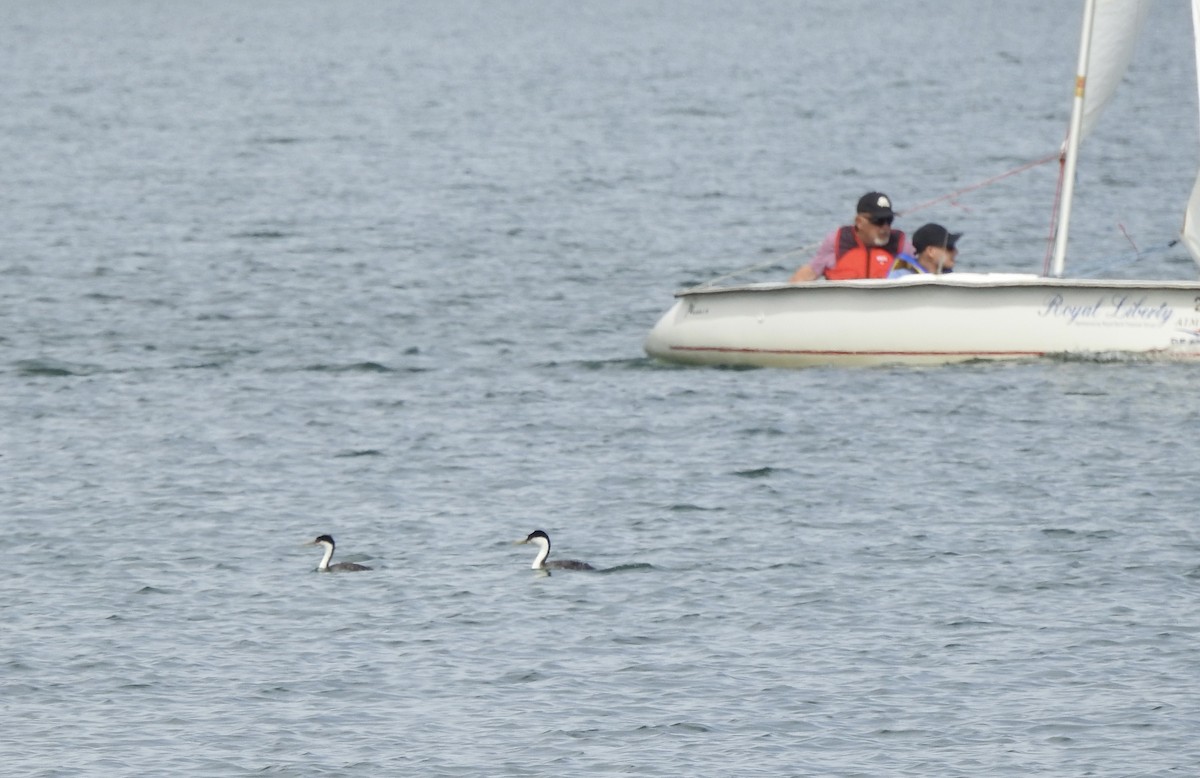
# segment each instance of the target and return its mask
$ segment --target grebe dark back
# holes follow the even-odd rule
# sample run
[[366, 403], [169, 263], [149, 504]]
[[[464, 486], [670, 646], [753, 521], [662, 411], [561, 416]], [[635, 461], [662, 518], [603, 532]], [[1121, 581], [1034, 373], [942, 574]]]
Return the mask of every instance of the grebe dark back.
[[540, 549], [531, 566], [535, 570], [558, 569], [583, 570], [596, 570], [588, 563], [576, 560], [553, 560], [547, 561], [551, 546], [550, 540], [547, 534], [541, 530], [535, 530], [517, 544], [534, 544]]
[[305, 545], [319, 545], [324, 546], [324, 554], [317, 569], [321, 572], [342, 572], [365, 571], [371, 570], [371, 567], [351, 562], [342, 562], [329, 565], [335, 549], [334, 539], [329, 535], [322, 535]]

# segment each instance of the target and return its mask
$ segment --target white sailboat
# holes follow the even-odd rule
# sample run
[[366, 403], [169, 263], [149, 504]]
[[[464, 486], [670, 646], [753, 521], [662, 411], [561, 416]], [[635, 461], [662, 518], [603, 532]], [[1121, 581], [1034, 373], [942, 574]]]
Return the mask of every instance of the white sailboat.
[[[895, 279], [762, 283], [734, 286], [704, 285], [676, 292], [676, 301], [649, 333], [644, 348], [650, 356], [677, 363], [777, 367], [828, 365], [939, 364], [963, 361], [1125, 355], [1168, 360], [1200, 360], [1200, 281], [1083, 280], [1063, 278], [1078, 147], [1113, 93], [1128, 63], [1150, 0], [1086, 0], [1074, 102], [1063, 158], [1063, 185], [1052, 265], [1048, 275], [956, 272], [948, 275], [911, 275]], [[1185, 214], [1182, 241], [1200, 265], [1200, 175]], [[1193, 24], [1200, 41], [1200, 0], [1193, 0]], [[1196, 44], [1197, 65], [1200, 69], [1200, 43]]]

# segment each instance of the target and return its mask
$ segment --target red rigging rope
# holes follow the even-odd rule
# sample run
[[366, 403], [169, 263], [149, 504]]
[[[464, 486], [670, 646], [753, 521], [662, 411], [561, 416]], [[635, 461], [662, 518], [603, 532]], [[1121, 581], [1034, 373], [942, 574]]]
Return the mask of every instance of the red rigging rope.
[[1050, 275], [1050, 270], [1056, 233], [1056, 228], [1061, 200], [1066, 161], [1064, 154], [1060, 158], [1059, 171], [1052, 211], [1051, 212], [1051, 219], [1046, 251], [1044, 258], [1042, 276]]
[[897, 215], [905, 216], [919, 211], [946, 200], [953, 200], [963, 194], [983, 188], [1011, 176], [1059, 158], [1059, 151], [1042, 158], [1034, 160], [975, 184], [954, 191], [900, 212]]

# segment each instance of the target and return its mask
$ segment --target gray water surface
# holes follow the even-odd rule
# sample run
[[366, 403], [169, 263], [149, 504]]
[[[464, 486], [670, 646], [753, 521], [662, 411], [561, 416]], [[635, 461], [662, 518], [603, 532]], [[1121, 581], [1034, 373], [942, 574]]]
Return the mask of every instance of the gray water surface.
[[[1199, 765], [1200, 564], [1195, 463], [1200, 459], [1198, 367], [1119, 361], [802, 371], [679, 369], [645, 359], [640, 342], [678, 287], [758, 262], [757, 280], [784, 278], [803, 257], [786, 255], [841, 222], [863, 190], [882, 188], [904, 209], [1053, 153], [1065, 131], [1078, 27], [1075, 3], [728, 3], [234, 2], [199, 3], [3, 3], [0, 30], [0, 229], [0, 464], [6, 549], [0, 658], [0, 757], [7, 775], [715, 776], [1193, 775]], [[1084, 274], [1172, 239], [1196, 171], [1196, 88], [1186, 8], [1157, 4], [1124, 89], [1084, 153], [1070, 269]], [[903, 220], [909, 231], [928, 218], [963, 232], [962, 269], [1040, 271], [1057, 171], [1046, 165]], [[511, 545], [537, 527], [552, 535], [555, 555], [588, 560], [602, 572], [535, 574], [530, 547]], [[1193, 262], [1177, 247], [1110, 271], [1130, 276], [1195, 277]], [[372, 572], [321, 576], [307, 541], [324, 532]]]

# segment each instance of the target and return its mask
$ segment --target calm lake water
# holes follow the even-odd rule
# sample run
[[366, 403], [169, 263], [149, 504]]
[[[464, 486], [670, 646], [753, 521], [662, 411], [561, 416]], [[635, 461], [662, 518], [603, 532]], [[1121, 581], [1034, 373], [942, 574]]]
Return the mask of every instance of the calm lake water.
[[[903, 210], [1053, 153], [1065, 132], [1079, 23], [1076, 3], [752, 2], [314, 2], [1, 2], [0, 441], [7, 560], [0, 651], [0, 758], [8, 775], [694, 776], [1191, 775], [1199, 768], [1200, 529], [1196, 523], [1200, 366], [1113, 361], [805, 371], [681, 369], [646, 360], [640, 343], [677, 288], [756, 263], [755, 281], [784, 277], [868, 188], [889, 192]], [[1195, 265], [1171, 241], [1197, 170], [1196, 92], [1189, 17], [1181, 3], [1158, 3], [1122, 92], [1082, 158], [1071, 272], [1194, 278]], [[963, 230], [962, 269], [1040, 271], [1057, 171], [1046, 165], [915, 215]], [[555, 555], [589, 560], [600, 572], [535, 574], [531, 547], [511, 545], [537, 527], [552, 535]], [[319, 575], [310, 539], [326, 532], [370, 573]]]

